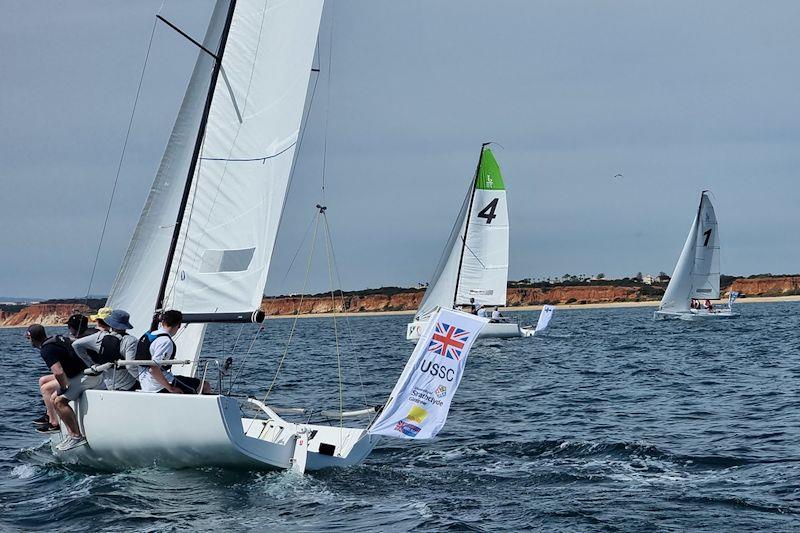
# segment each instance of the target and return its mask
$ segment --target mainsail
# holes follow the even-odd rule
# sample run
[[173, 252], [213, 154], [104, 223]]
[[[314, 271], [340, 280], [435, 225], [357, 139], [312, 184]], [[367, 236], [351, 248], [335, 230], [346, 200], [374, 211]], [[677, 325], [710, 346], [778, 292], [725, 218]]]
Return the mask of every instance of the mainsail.
[[720, 275], [720, 250], [717, 219], [707, 191], [701, 193], [701, 201], [669, 284], [666, 290], [659, 309], [665, 311], [689, 311], [691, 299], [719, 299]]
[[475, 304], [505, 306], [508, 269], [509, 229], [505, 187], [499, 166], [490, 148], [483, 145], [476, 173], [471, 183], [433, 278], [424, 296], [417, 314], [417, 319], [426, 318], [436, 307], [449, 308], [470, 303], [474, 299]]
[[[324, 0], [305, 0], [301, 2], [272, 2], [265, 0], [217, 1], [203, 44], [217, 56], [201, 51], [156, 177], [109, 299], [109, 305], [130, 310], [133, 324], [142, 331], [148, 327], [155, 308], [175, 308], [187, 313], [221, 314], [252, 311], [259, 308], [294, 160]], [[189, 324], [177, 338], [181, 357], [196, 357], [202, 343], [204, 324]]]

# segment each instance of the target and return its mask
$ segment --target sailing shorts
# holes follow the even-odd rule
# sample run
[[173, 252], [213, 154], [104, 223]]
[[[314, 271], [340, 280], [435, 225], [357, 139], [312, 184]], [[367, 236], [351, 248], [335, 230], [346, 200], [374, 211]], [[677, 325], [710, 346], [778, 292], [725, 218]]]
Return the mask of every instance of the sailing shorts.
[[94, 376], [86, 375], [82, 373], [69, 379], [69, 384], [66, 390], [65, 390], [58, 395], [65, 397], [68, 401], [74, 401], [78, 399], [82, 393], [86, 390], [98, 388], [103, 382], [102, 374]]

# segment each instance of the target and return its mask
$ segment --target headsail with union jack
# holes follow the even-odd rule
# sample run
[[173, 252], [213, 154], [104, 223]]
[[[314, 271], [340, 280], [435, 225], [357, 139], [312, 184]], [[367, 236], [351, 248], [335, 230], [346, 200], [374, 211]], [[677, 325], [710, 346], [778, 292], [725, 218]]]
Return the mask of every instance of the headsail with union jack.
[[450, 408], [450, 404], [459, 386], [472, 344], [489, 319], [468, 314], [457, 310], [440, 308], [428, 323], [394, 387], [384, 408], [368, 429], [369, 434], [416, 440], [433, 438], [444, 425]]

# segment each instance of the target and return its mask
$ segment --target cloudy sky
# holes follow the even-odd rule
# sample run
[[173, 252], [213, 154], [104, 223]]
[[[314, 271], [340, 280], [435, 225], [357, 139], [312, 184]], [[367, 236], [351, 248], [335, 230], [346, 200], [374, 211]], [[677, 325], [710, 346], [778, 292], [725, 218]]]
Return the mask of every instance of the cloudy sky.
[[[330, 84], [321, 78], [286, 211], [267, 290], [268, 295], [298, 290], [299, 273], [286, 271], [319, 200], [322, 144], [327, 135], [327, 203], [344, 288], [414, 284], [431, 276], [475, 166], [481, 141], [493, 140], [505, 147], [496, 151], [508, 187], [511, 224], [511, 278], [605, 272], [611, 276], [673, 269], [702, 189], [713, 190], [720, 225], [723, 273], [800, 272], [800, 182], [800, 75], [798, 69], [800, 3], [793, 1], [746, 2], [566, 1], [425, 1], [329, 0], [321, 32], [323, 69], [330, 63]], [[155, 16], [158, 11], [193, 35], [202, 36], [212, 2], [201, 0], [104, 1], [5, 2], [0, 26], [3, 48], [0, 63], [0, 296], [65, 297], [85, 294]], [[194, 61], [195, 50], [172, 31], [158, 24], [92, 292], [105, 295], [113, 281], [161, 155]], [[324, 264], [316, 266], [311, 289], [325, 289], [327, 277]]]

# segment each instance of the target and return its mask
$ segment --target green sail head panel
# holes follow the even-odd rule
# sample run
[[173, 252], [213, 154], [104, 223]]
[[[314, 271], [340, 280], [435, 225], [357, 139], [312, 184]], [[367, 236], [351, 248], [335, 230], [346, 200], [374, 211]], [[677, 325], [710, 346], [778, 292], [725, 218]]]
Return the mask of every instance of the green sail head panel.
[[505, 190], [503, 179], [500, 170], [499, 166], [492, 152], [489, 148], [484, 148], [478, 173], [476, 180], [476, 188], [486, 190]]

